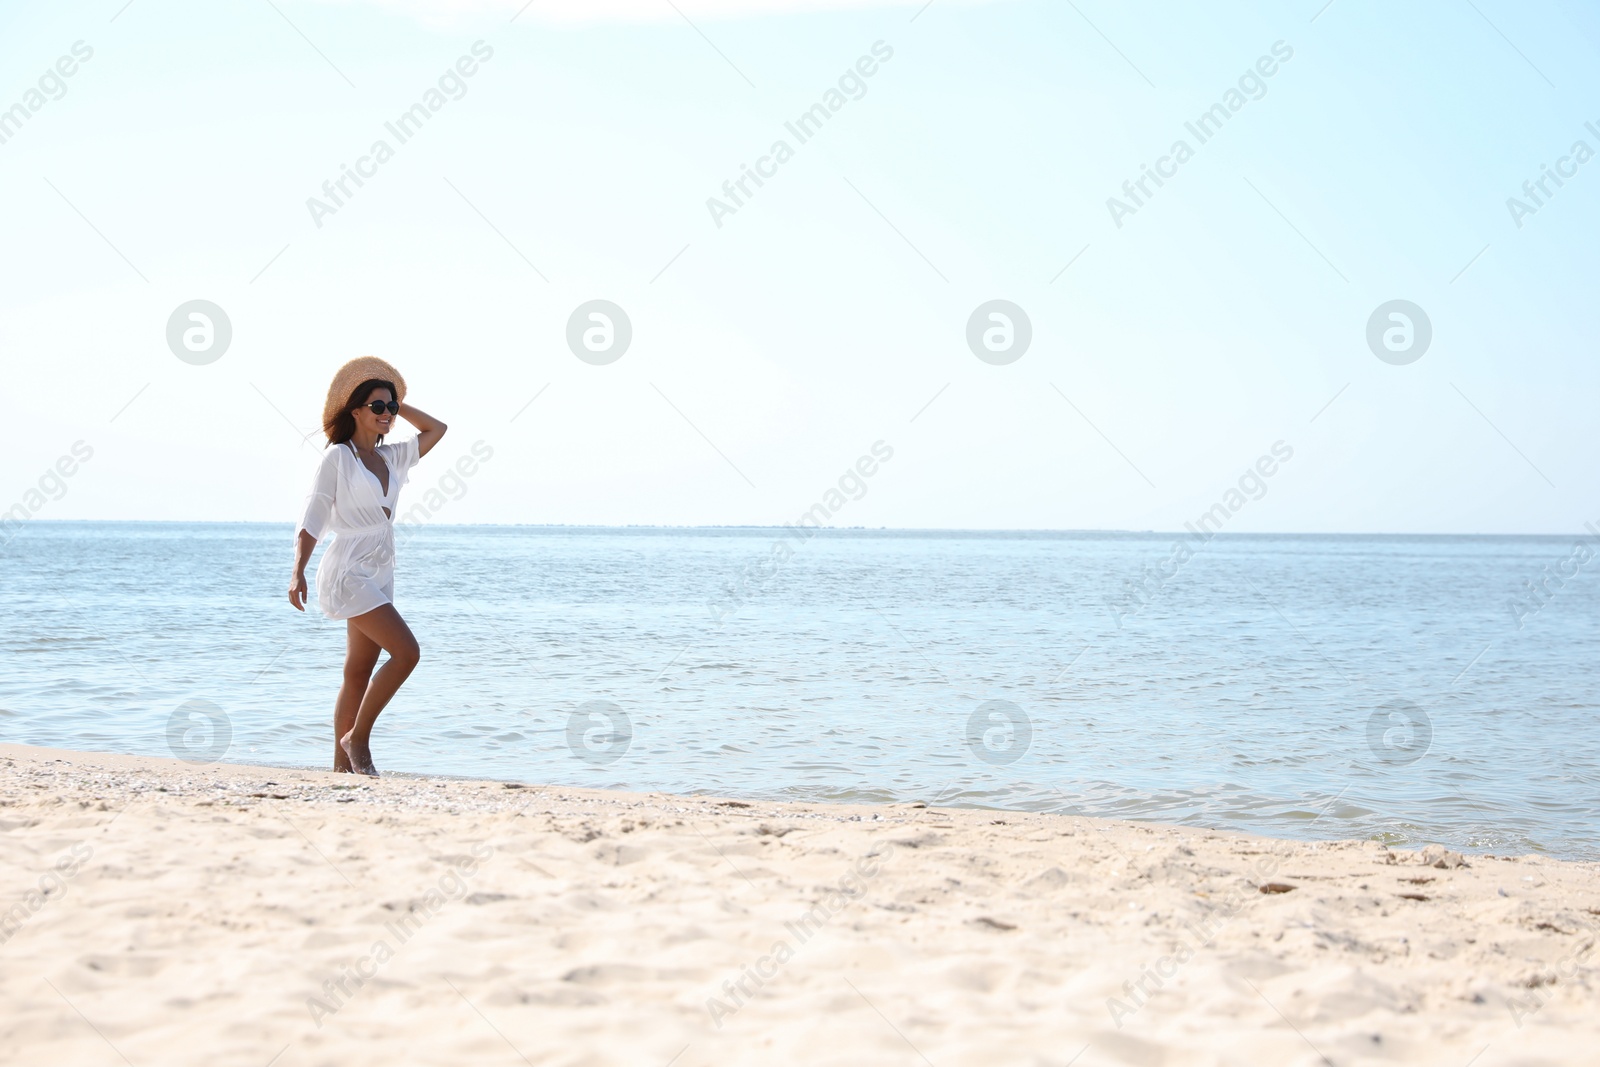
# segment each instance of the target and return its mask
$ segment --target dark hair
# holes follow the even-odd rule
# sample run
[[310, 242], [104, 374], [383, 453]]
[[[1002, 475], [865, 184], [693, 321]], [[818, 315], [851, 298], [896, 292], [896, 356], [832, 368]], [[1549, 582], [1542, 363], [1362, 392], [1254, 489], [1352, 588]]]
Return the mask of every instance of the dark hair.
[[[356, 427], [353, 410], [367, 403], [372, 391], [379, 388], [388, 389], [392, 397], [398, 399], [398, 392], [391, 381], [382, 379], [369, 379], [364, 381], [353, 390], [343, 407], [324, 428], [329, 444], [341, 444], [352, 439]], [[382, 434], [378, 440], [382, 442]]]

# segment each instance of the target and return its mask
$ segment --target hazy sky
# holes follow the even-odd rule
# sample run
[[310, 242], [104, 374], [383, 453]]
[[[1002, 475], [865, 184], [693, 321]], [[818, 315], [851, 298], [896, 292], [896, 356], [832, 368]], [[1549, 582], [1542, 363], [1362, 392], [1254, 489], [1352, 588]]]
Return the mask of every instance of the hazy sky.
[[[865, 526], [1178, 529], [1221, 501], [1274, 445], [1293, 454], [1248, 484], [1228, 530], [1558, 532], [1599, 521], [1595, 237], [1600, 219], [1600, 20], [1592, 5], [1473, 0], [1409, 3], [828, 2], [736, 0], [197, 2], [99, 0], [0, 7], [0, 320], [7, 447], [0, 457], [0, 509], [31, 501], [37, 517], [294, 521], [322, 444], [316, 427], [331, 371], [355, 354], [381, 354], [407, 374], [413, 401], [452, 428], [415, 472], [403, 509], [481, 440], [494, 454], [433, 517], [442, 522], [777, 524], [806, 512], [880, 441], [892, 452], [833, 521]], [[591, 299], [622, 307], [633, 336], [619, 359], [580, 359], [568, 345], [568, 318]], [[167, 338], [173, 312], [198, 299], [224, 310], [232, 340], [211, 363], [180, 360]], [[1032, 338], [1022, 355], [969, 347], [969, 318], [995, 299], [1023, 309]], [[45, 476], [80, 440], [94, 453], [65, 479]], [[1380, 320], [1369, 346], [1369, 319], [1397, 299], [1427, 316]], [[368, 175], [333, 199], [323, 191], [350, 167]], [[408, 138], [388, 129], [419, 103]], [[807, 138], [788, 128], [820, 104]]]

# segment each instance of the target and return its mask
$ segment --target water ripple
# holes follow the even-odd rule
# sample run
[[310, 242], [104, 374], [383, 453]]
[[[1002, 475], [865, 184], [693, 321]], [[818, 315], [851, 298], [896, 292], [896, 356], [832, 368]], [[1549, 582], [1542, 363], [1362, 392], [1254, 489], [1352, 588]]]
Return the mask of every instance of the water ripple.
[[[720, 623], [708, 608], [769, 552], [775, 530], [611, 530], [526, 527], [437, 527], [408, 538], [399, 559], [398, 602], [426, 650], [421, 666], [378, 724], [379, 765], [411, 772], [685, 793], [870, 803], [908, 800], [1154, 820], [1293, 836], [1443, 843], [1462, 849], [1600, 858], [1600, 692], [1592, 662], [1600, 621], [1594, 577], [1581, 573], [1519, 628], [1510, 604], [1527, 580], [1571, 551], [1568, 537], [1217, 537], [1149, 602], [1119, 621], [1108, 608], [1146, 568], [1168, 558], [1172, 535], [834, 532], [812, 538], [775, 574], [750, 584]], [[287, 525], [34, 523], [0, 551], [7, 580], [0, 584], [0, 737], [35, 744], [169, 756], [168, 721], [188, 700], [207, 700], [228, 716], [228, 760], [317, 766], [329, 758], [331, 707], [344, 646], [344, 625], [289, 610], [282, 595]], [[613, 702], [632, 720], [631, 745], [612, 762], [588, 762], [567, 749], [568, 721], [581, 704]], [[1016, 707], [1027, 730], [995, 711]]]

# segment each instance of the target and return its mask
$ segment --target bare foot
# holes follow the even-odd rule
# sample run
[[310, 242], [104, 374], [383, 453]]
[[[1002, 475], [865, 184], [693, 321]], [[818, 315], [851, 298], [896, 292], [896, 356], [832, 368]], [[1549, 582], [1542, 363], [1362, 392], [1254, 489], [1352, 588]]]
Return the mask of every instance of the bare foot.
[[349, 758], [352, 770], [356, 773], [375, 777], [379, 776], [376, 768], [372, 761], [369, 747], [365, 742], [357, 742], [352, 731], [340, 738], [340, 744]]

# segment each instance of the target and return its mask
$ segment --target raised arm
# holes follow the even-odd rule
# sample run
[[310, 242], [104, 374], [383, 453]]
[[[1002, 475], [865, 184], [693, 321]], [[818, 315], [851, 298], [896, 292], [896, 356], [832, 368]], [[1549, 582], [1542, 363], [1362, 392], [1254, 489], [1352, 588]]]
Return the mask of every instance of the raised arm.
[[426, 455], [445, 433], [448, 427], [444, 422], [430, 416], [410, 404], [402, 404], [399, 411], [400, 416], [416, 427], [418, 431], [418, 450], [419, 458]]

